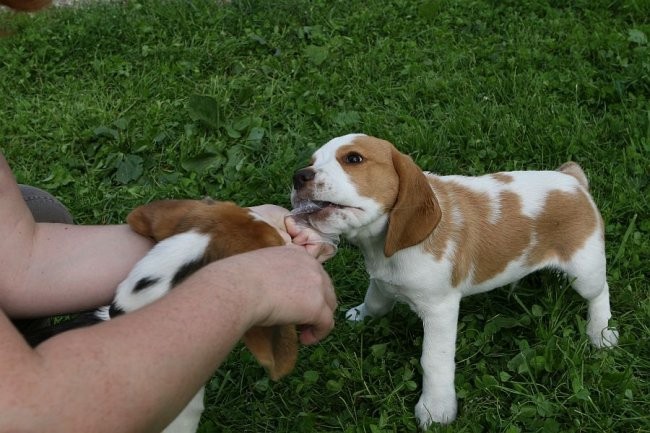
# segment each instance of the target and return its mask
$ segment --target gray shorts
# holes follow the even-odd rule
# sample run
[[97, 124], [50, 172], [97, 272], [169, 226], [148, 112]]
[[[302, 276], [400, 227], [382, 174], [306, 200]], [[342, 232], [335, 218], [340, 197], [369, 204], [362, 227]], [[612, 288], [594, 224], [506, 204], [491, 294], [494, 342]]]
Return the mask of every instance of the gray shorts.
[[66, 207], [52, 195], [40, 189], [26, 185], [19, 185], [22, 195], [36, 222], [61, 223], [72, 224], [73, 220], [72, 216]]

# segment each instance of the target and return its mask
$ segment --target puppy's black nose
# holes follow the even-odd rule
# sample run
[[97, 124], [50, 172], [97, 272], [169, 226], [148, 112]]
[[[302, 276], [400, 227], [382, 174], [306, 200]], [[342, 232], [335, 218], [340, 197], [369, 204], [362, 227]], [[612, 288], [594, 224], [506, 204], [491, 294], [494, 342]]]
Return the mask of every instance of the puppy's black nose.
[[302, 188], [306, 183], [314, 179], [315, 173], [313, 169], [309, 168], [304, 168], [295, 172], [293, 179], [293, 183], [294, 189], [298, 190]]

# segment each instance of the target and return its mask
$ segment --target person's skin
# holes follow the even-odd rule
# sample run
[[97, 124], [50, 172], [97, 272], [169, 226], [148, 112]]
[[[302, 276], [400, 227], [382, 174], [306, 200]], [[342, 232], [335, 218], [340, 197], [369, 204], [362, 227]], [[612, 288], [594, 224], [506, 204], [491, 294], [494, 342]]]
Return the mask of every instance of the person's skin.
[[[318, 244], [268, 248], [214, 262], [198, 271], [160, 300], [137, 311], [97, 325], [60, 334], [31, 349], [7, 317], [29, 317], [93, 307], [110, 302], [116, 286], [152, 245], [125, 226], [73, 226], [35, 223], [24, 202], [7, 163], [0, 153], [0, 340], [0, 432], [77, 432], [159, 432], [174, 418], [221, 363], [245, 331], [256, 325], [299, 324], [301, 329], [300, 339], [303, 344], [313, 344], [325, 337], [332, 328], [336, 300], [330, 280], [320, 264], [309, 253], [323, 257], [332, 252]], [[286, 210], [254, 208], [270, 220], [284, 218]], [[291, 237], [314, 238], [314, 234], [299, 234], [294, 227]]]

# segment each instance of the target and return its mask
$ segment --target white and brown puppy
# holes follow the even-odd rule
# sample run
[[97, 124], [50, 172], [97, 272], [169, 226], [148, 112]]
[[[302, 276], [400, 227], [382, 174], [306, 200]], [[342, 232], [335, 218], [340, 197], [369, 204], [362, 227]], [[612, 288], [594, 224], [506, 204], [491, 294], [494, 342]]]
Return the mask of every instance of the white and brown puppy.
[[454, 357], [459, 304], [462, 297], [490, 290], [513, 282], [540, 268], [553, 268], [566, 273], [576, 291], [589, 302], [587, 334], [596, 347], [609, 347], [617, 344], [617, 332], [608, 328], [610, 311], [602, 219], [588, 191], [588, 182], [582, 169], [575, 163], [566, 163], [556, 171], [528, 171], [504, 172], [477, 177], [439, 176], [423, 171], [407, 156], [401, 153], [389, 142], [361, 134], [352, 134], [332, 139], [314, 153], [310, 166], [296, 172], [293, 180], [292, 203], [295, 208], [309, 210], [308, 223], [321, 232], [342, 234], [362, 250], [370, 280], [364, 302], [346, 313], [349, 320], [359, 321], [368, 316], [380, 316], [391, 310], [395, 300], [406, 302], [423, 320], [424, 336], [421, 364], [423, 369], [422, 393], [414, 412], [422, 428], [426, 428], [433, 422], [448, 423], [456, 419], [457, 405], [454, 384]]
[[[243, 208], [229, 202], [217, 202], [210, 200], [165, 200], [138, 207], [128, 215], [127, 221], [133, 230], [142, 235], [157, 241], [156, 245], [137, 263], [123, 282], [118, 286], [113, 303], [63, 326], [67, 329], [98, 323], [138, 309], [162, 297], [195, 271], [208, 263], [230, 256], [266, 247], [285, 245], [285, 241], [278, 231], [252, 210]], [[270, 327], [253, 327], [243, 337], [243, 341], [272, 379], [276, 380], [289, 373], [295, 366], [298, 346], [295, 325]], [[204, 389], [201, 389], [174, 421], [165, 429], [163, 433], [190, 433], [196, 431], [204, 407], [203, 400]], [[61, 327], [53, 333], [66, 330]]]

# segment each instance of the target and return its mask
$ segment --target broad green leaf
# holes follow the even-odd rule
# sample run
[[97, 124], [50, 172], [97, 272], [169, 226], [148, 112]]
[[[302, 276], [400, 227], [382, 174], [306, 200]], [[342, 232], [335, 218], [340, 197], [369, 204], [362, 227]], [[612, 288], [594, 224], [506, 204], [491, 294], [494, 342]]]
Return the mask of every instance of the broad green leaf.
[[121, 118], [112, 123], [114, 127], [120, 130], [124, 130], [127, 129], [128, 125], [128, 120], [124, 118]]
[[319, 377], [319, 373], [313, 370], [309, 370], [304, 372], [303, 377], [307, 383], [313, 384], [313, 383], [317, 382]]
[[386, 352], [387, 344], [383, 343], [384, 344], [376, 344], [370, 347], [372, 355], [376, 358], [380, 358], [384, 356], [385, 352]]
[[136, 180], [142, 175], [143, 171], [142, 162], [143, 164], [143, 159], [137, 155], [133, 155], [129, 154], [117, 163], [117, 171], [115, 177], [118, 182], [122, 184], [126, 184], [132, 181]]
[[264, 128], [260, 127], [252, 127], [248, 135], [247, 140], [248, 141], [258, 142], [262, 140], [265, 134], [265, 132]]
[[191, 95], [189, 99], [188, 110], [192, 119], [197, 120], [204, 124], [207, 127], [213, 129], [217, 129], [221, 126], [222, 118], [223, 118], [219, 104], [215, 98], [209, 96], [199, 95]]
[[642, 31], [637, 29], [630, 29], [628, 32], [628, 41], [631, 42], [635, 43], [639, 45], [646, 45], [648, 41], [646, 34]]
[[317, 66], [321, 65], [329, 56], [329, 50], [325, 47], [310, 45], [305, 48], [304, 52], [307, 57], [311, 62]]
[[181, 163], [182, 168], [190, 172], [195, 172], [200, 174], [204, 174], [206, 172], [211, 168], [216, 168], [220, 167], [224, 163], [223, 158], [213, 153], [209, 152], [204, 152], [194, 157], [183, 160]]
[[95, 137], [100, 137], [111, 138], [117, 140], [119, 139], [119, 133], [117, 129], [106, 127], [108, 126], [102, 126], [95, 128], [93, 131]]

